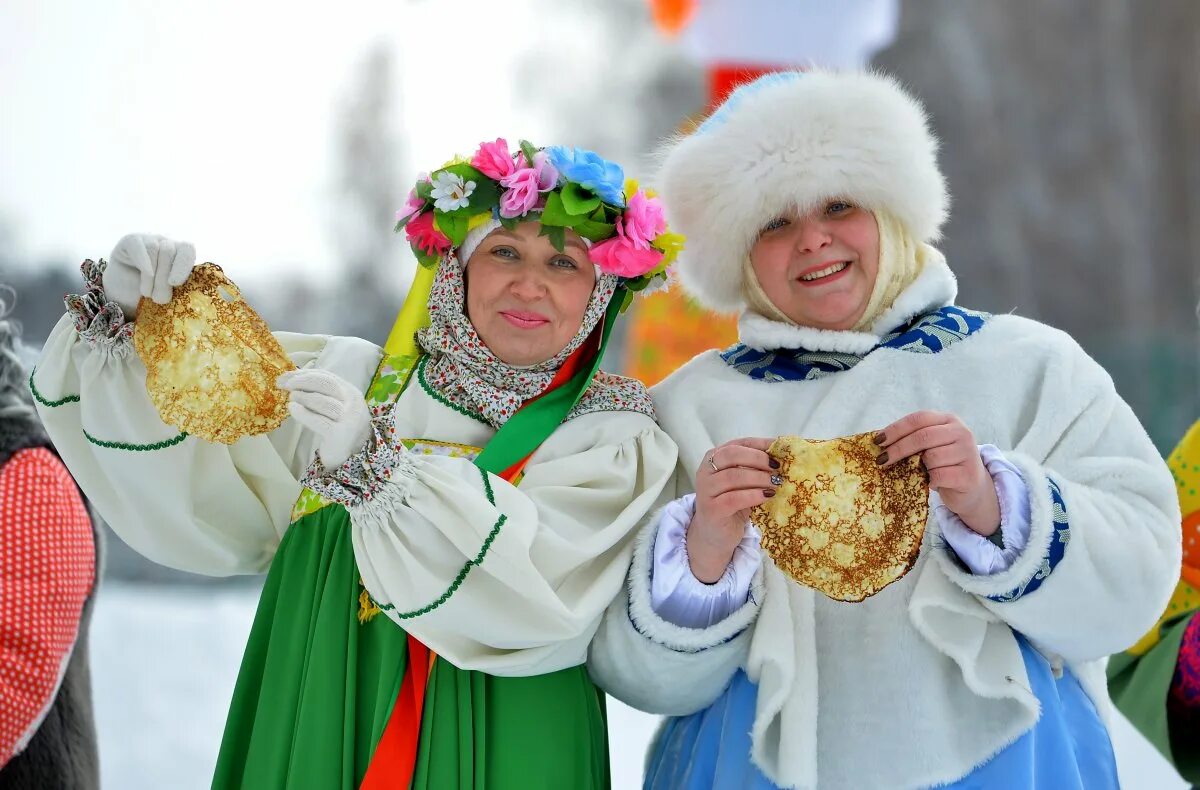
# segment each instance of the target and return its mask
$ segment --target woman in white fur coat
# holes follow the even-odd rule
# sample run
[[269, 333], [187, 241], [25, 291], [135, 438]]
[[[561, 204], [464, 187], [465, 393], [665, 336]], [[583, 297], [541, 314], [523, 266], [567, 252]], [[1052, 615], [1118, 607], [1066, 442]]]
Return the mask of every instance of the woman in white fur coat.
[[[662, 183], [671, 223], [690, 238], [679, 268], [683, 283], [706, 307], [739, 313], [740, 344], [695, 358], [653, 390], [660, 422], [681, 447], [676, 501], [651, 518], [638, 544], [626, 593], [611, 606], [590, 654], [592, 676], [613, 695], [639, 708], [670, 716], [650, 752], [647, 788], [1117, 787], [1102, 659], [1131, 645], [1154, 621], [1169, 597], [1180, 559], [1179, 515], [1170, 473], [1104, 370], [1065, 333], [1014, 315], [992, 316], [954, 306], [956, 279], [933, 243], [947, 214], [948, 197], [922, 107], [890, 78], [870, 73], [771, 74], [737, 91], [692, 135], [676, 142], [666, 153]], [[746, 515], [781, 483], [765, 448], [777, 434], [832, 438], [874, 430], [886, 465], [919, 453], [930, 474], [931, 514], [919, 560], [907, 576], [859, 604], [834, 601], [788, 579], [761, 550]]]

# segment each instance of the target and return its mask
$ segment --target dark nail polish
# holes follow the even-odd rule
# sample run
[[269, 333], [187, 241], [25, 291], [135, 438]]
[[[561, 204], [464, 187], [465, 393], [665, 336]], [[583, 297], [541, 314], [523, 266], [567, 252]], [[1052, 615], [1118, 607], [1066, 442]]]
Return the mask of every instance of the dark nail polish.
[[769, 464], [772, 469], [780, 469], [781, 464], [778, 460], [774, 458], [770, 458]]
[[879, 431], [873, 435], [873, 441], [878, 445], [882, 445], [886, 440], [886, 436], [883, 431]]
[[764, 489], [763, 493], [765, 497], [769, 498], [775, 496], [776, 492], [773, 490], [768, 489]]
[[770, 483], [774, 486], [778, 486], [782, 485], [783, 481], [782, 476], [778, 475], [772, 475], [770, 478]]
[[888, 459], [888, 453], [884, 452], [879, 455], [876, 459], [876, 463], [881, 466], [887, 463]]

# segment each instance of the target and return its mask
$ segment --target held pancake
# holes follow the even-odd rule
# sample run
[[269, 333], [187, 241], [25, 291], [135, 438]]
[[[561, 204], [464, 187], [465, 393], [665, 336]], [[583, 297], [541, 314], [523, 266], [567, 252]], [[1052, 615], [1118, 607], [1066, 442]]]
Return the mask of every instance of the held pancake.
[[288, 393], [275, 387], [276, 377], [295, 367], [265, 323], [242, 298], [237, 288], [214, 263], [198, 265], [184, 284], [174, 289], [171, 301], [163, 306], [143, 297], [140, 303], [134, 336], [135, 349], [147, 367], [147, 390], [163, 421], [207, 441], [231, 444], [244, 436], [266, 433], [280, 426], [287, 416]]
[[852, 602], [864, 600], [905, 575], [916, 563], [929, 513], [928, 474], [916, 455], [884, 471], [874, 461], [880, 451], [868, 433], [831, 440], [810, 440], [788, 435], [777, 438], [767, 452], [782, 463], [778, 474], [785, 479], [774, 497], [751, 511], [751, 520], [762, 532], [762, 546], [780, 569], [799, 583], [817, 589], [833, 599]]

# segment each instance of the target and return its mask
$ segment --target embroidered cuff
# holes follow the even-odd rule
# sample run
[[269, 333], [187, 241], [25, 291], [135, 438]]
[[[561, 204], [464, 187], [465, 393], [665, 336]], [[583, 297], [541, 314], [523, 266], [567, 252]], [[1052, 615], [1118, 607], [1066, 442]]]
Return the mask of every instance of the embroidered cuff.
[[[1049, 520], [1049, 542], [1042, 552], [1033, 575], [1011, 589], [1001, 594], [987, 596], [992, 600], [998, 602], [1011, 602], [1037, 590], [1050, 575], [1064, 557], [1070, 537], [1070, 527], [1065, 503], [1060, 489], [1053, 479], [1045, 478], [1050, 497]], [[1021, 565], [1018, 560], [1013, 566]]]
[[395, 436], [390, 406], [373, 408], [371, 426], [372, 434], [362, 449], [334, 469], [326, 469], [318, 453], [314, 457], [301, 481], [303, 485], [328, 500], [340, 503], [348, 508], [369, 502], [390, 482], [401, 486], [401, 495], [407, 491], [407, 481], [416, 478], [417, 460]]
[[1030, 509], [1028, 488], [1018, 469], [1006, 459], [999, 449], [992, 445], [982, 445], [978, 448], [981, 459], [992, 479], [998, 499], [1001, 521], [997, 536], [1003, 539], [1002, 545], [973, 531], [943, 503], [936, 493], [931, 496], [935, 515], [943, 537], [964, 565], [977, 575], [992, 575], [1007, 570], [1026, 547], [1030, 530]]
[[65, 297], [64, 303], [68, 314], [72, 316], [75, 328], [80, 338], [92, 349], [105, 349], [119, 356], [126, 356], [130, 351], [134, 326], [133, 322], [126, 322], [123, 310], [116, 302], [109, 299], [103, 291], [102, 276], [107, 265], [103, 258], [97, 262], [87, 259], [81, 266], [85, 289], [84, 294], [71, 294]]
[[1065, 556], [1070, 538], [1070, 527], [1065, 499], [1058, 484], [1038, 462], [1018, 452], [1006, 453], [1006, 460], [1017, 468], [1027, 485], [1030, 508], [1030, 530], [1024, 549], [1013, 557], [1009, 568], [990, 575], [974, 575], [958, 562], [954, 553], [947, 550], [934, 552], [934, 557], [948, 578], [966, 592], [999, 603], [1012, 602], [1036, 591], [1052, 573]]

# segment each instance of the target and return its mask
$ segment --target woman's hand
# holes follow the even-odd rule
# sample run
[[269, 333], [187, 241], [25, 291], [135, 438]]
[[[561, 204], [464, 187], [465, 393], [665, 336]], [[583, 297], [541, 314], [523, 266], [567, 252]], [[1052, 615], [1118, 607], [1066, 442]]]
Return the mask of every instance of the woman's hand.
[[730, 441], [706, 453], [695, 475], [696, 501], [695, 512], [687, 532], [687, 552], [692, 573], [702, 582], [712, 585], [722, 577], [744, 535], [750, 509], [774, 495], [777, 487], [783, 481], [774, 474], [780, 465], [766, 453], [773, 439], [761, 438], [744, 438]]
[[173, 288], [185, 282], [195, 264], [196, 254], [192, 244], [174, 241], [158, 235], [130, 234], [120, 239], [110, 254], [103, 276], [103, 284], [106, 295], [121, 307], [127, 321], [135, 321], [139, 300], [144, 296], [164, 305], [171, 299]]
[[908, 415], [886, 427], [874, 437], [883, 452], [876, 461], [885, 469], [917, 453], [929, 472], [930, 488], [938, 493], [943, 503], [972, 530], [985, 537], [992, 535], [1000, 527], [1000, 509], [994, 483], [982, 460], [973, 434], [955, 414], [922, 410]]
[[287, 372], [278, 378], [277, 386], [291, 392], [289, 411], [295, 419], [318, 435], [317, 451], [326, 470], [337, 468], [364, 446], [371, 435], [370, 413], [362, 393], [346, 380], [328, 371], [311, 369]]

